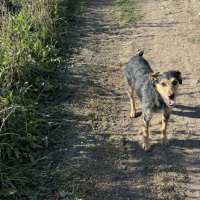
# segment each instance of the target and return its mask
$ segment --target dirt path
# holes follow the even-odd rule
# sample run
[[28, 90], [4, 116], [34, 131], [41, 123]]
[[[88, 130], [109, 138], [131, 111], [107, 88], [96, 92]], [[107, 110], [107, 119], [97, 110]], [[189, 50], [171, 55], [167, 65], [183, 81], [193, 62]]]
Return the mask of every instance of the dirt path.
[[[121, 199], [125, 200], [161, 199], [200, 199], [200, 138], [199, 134], [200, 124], [199, 80], [200, 80], [199, 65], [200, 45], [188, 42], [188, 38], [198, 33], [199, 27], [199, 14], [200, 6], [195, 2], [177, 4], [172, 1], [141, 0], [138, 4], [144, 16], [138, 22], [121, 27], [113, 23], [111, 12], [113, 0], [95, 0], [89, 1], [83, 23], [78, 31], [83, 47], [77, 50], [78, 54], [74, 54], [72, 63], [75, 71], [79, 70], [79, 75], [73, 74], [76, 83], [77, 99], [83, 102], [89, 102], [90, 108], [94, 108], [93, 115], [88, 114], [87, 109], [78, 111], [85, 117], [77, 119], [82, 123], [79, 127], [70, 130], [77, 133], [81, 130], [76, 139], [72, 140], [72, 145], [67, 152], [67, 158], [73, 167], [77, 169], [79, 179], [85, 180], [85, 195], [82, 199]], [[184, 79], [180, 89], [180, 94], [178, 102], [174, 109], [169, 123], [168, 134], [170, 143], [167, 147], [160, 144], [160, 130], [161, 126], [160, 115], [155, 115], [151, 123], [150, 134], [150, 141], [153, 149], [147, 153], [141, 147], [141, 129], [142, 121], [140, 104], [137, 99], [136, 105], [138, 117], [134, 119], [129, 118], [130, 107], [123, 83], [123, 71], [130, 58], [145, 47], [144, 57], [148, 60], [153, 69], [160, 71], [171, 69], [180, 70]], [[111, 118], [106, 118], [101, 124], [94, 123], [95, 113], [102, 113], [102, 120], [106, 115], [112, 117], [111, 124], [105, 124]], [[106, 111], [115, 115], [115, 111], [120, 110], [116, 117], [110, 116]], [[97, 103], [97, 96], [101, 99], [101, 103]], [[83, 184], [79, 183], [79, 187], [83, 188]], [[88, 69], [92, 73], [87, 75]], [[107, 102], [102, 105], [103, 100]]]

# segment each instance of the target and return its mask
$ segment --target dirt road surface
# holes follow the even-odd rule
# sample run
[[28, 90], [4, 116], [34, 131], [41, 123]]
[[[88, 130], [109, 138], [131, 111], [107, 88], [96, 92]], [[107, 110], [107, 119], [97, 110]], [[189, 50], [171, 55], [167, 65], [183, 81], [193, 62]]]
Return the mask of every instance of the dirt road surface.
[[[157, 199], [184, 199], [189, 200], [200, 199], [200, 104], [199, 100], [200, 88], [200, 44], [194, 40], [200, 29], [200, 5], [197, 1], [185, 2], [166, 0], [141, 0], [136, 3], [143, 16], [139, 21], [121, 26], [112, 22], [112, 0], [93, 0], [88, 2], [81, 25], [77, 29], [77, 34], [82, 44], [74, 53], [71, 58], [71, 71], [64, 75], [65, 83], [76, 91], [76, 101], [82, 105], [76, 112], [84, 117], [78, 117], [79, 125], [70, 129], [71, 133], [76, 131], [77, 137], [72, 139], [66, 154], [62, 156], [68, 160], [73, 169], [77, 169], [76, 176], [83, 181], [77, 183], [85, 195], [80, 193], [78, 186], [74, 193], [83, 199], [114, 199], [132, 200]], [[177, 104], [173, 110], [169, 123], [168, 131], [169, 145], [163, 147], [160, 143], [161, 115], [157, 113], [151, 122], [150, 131], [150, 142], [152, 147], [150, 152], [146, 152], [141, 148], [142, 124], [141, 105], [136, 96], [137, 118], [129, 119], [130, 108], [129, 99], [126, 93], [123, 81], [123, 74], [127, 63], [133, 55], [137, 55], [141, 49], [145, 49], [144, 58], [148, 60], [153, 70], [161, 71], [175, 69], [181, 71], [183, 79], [183, 85], [181, 85]], [[100, 114], [101, 119], [97, 118]]]

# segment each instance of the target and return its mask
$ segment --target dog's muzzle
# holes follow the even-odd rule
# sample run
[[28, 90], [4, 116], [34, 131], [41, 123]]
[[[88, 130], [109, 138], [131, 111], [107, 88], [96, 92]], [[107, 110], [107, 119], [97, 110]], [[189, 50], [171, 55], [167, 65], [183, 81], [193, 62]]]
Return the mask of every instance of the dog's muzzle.
[[171, 106], [173, 106], [175, 102], [174, 100], [174, 96], [176, 95], [173, 94], [168, 95], [169, 99], [166, 100], [168, 105]]
[[166, 101], [169, 106], [173, 106], [175, 102], [173, 99], [167, 99]]

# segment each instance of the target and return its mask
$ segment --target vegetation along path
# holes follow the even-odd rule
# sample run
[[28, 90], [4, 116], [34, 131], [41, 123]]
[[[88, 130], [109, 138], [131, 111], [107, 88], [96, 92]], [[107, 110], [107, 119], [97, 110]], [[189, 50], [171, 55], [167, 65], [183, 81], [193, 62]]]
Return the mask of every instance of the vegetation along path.
[[[69, 60], [69, 64], [63, 72], [62, 79], [62, 97], [56, 102], [55, 109], [61, 112], [62, 124], [66, 125], [50, 138], [53, 144], [47, 154], [54, 150], [59, 152], [54, 154], [53, 161], [46, 161], [46, 165], [56, 161], [56, 173], [64, 183], [57, 188], [57, 192], [53, 194], [52, 199], [60, 198], [67, 199], [97, 199], [101, 200], [116, 199], [130, 200], [159, 199], [200, 199], [200, 138], [199, 134], [200, 124], [200, 104], [199, 99], [200, 73], [200, 52], [199, 35], [200, 5], [198, 1], [148, 0], [141, 0], [136, 3], [136, 8], [141, 14], [137, 13], [138, 20], [134, 23], [115, 23], [112, 15], [114, 0], [89, 0], [84, 11], [83, 19], [75, 29], [76, 34], [68, 35], [72, 43], [76, 42], [77, 46], [72, 48], [71, 54], [66, 56]], [[148, 60], [153, 69], [159, 71], [176, 69], [181, 71], [183, 78], [183, 85], [180, 85], [180, 92], [177, 104], [173, 110], [169, 123], [168, 132], [169, 146], [161, 146], [160, 141], [161, 115], [155, 115], [151, 123], [150, 132], [150, 140], [152, 147], [151, 152], [145, 152], [141, 147], [142, 122], [141, 107], [138, 98], [136, 97], [137, 118], [129, 119], [130, 110], [129, 99], [126, 93], [123, 80], [123, 75], [127, 62], [143, 48], [145, 49], [144, 57]]]

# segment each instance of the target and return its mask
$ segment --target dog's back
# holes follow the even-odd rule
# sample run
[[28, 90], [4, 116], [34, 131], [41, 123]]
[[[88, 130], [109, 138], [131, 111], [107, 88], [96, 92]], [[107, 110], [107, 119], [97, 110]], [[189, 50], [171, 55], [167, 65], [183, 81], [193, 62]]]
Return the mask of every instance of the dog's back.
[[132, 57], [127, 66], [125, 70], [125, 81], [128, 92], [130, 88], [133, 84], [133, 86], [136, 91], [137, 95], [141, 98], [141, 95], [137, 92], [142, 90], [140, 89], [143, 88], [144, 85], [148, 85], [147, 84], [149, 77], [153, 72], [153, 71], [150, 67], [149, 63], [142, 57], [143, 53], [143, 52], [144, 51], [140, 52], [138, 56], [136, 56]]

